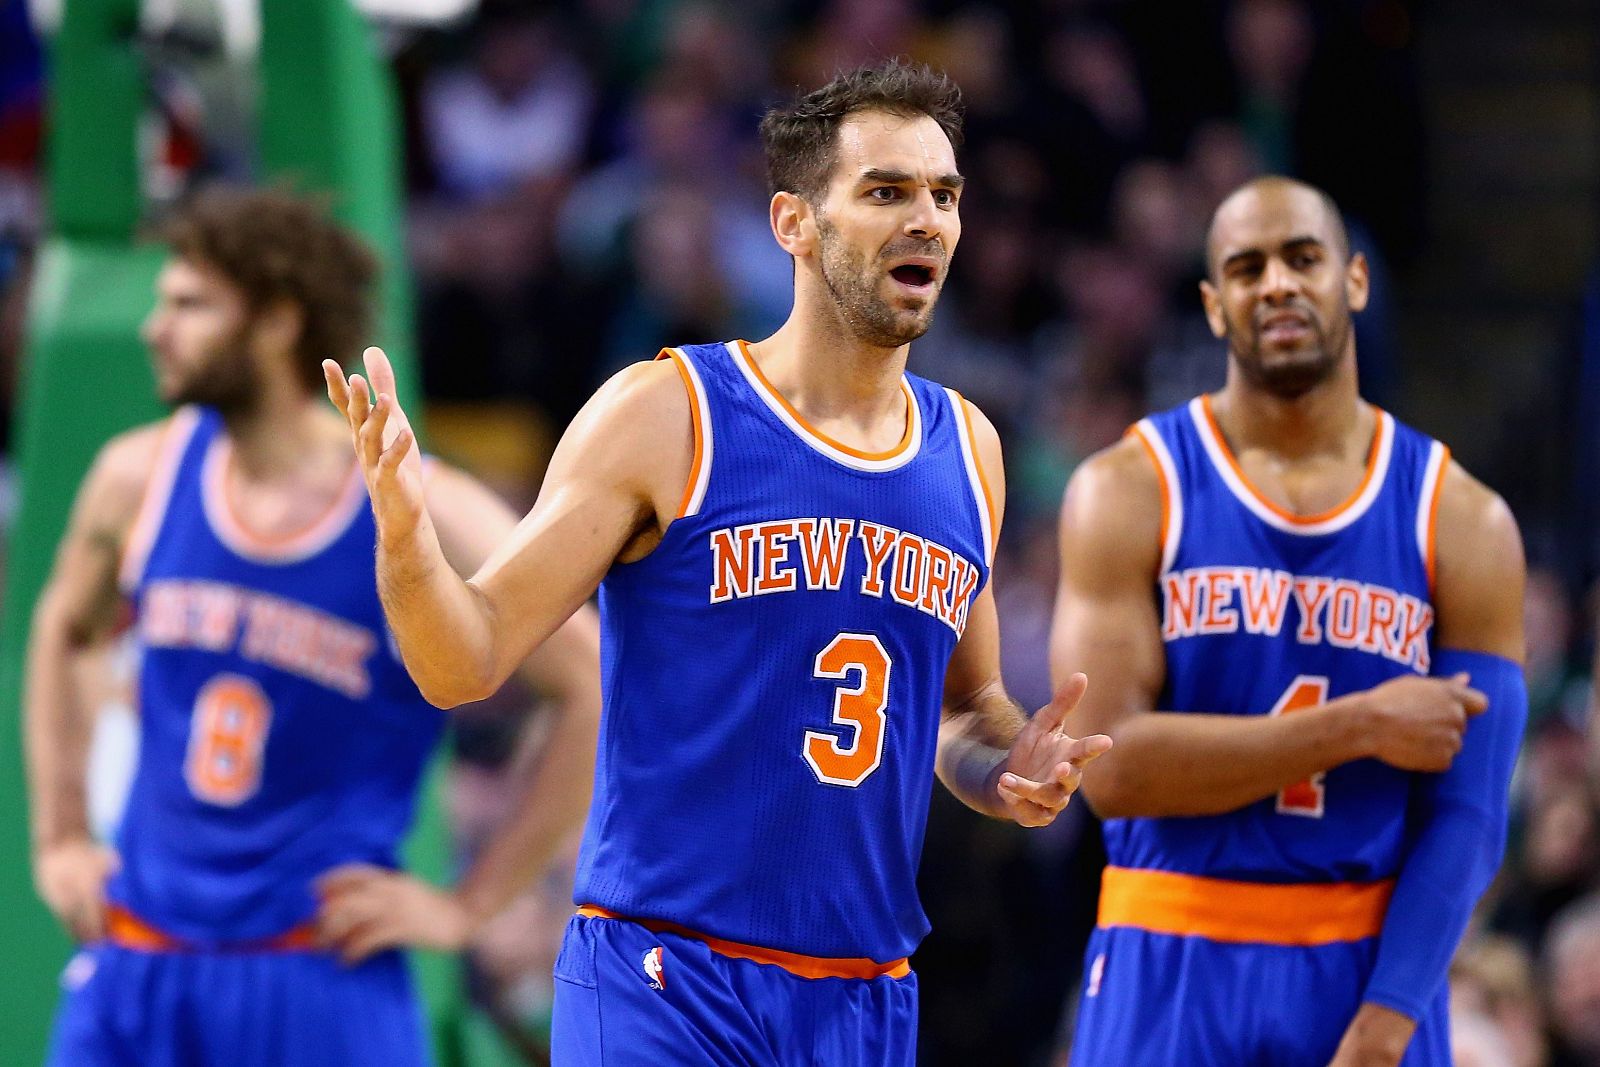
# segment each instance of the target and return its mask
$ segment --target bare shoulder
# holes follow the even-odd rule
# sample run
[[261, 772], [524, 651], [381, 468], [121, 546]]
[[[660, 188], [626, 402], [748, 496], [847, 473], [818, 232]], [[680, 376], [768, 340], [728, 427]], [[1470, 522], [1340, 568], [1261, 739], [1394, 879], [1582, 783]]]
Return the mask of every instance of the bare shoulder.
[[1064, 579], [1069, 572], [1076, 581], [1122, 583], [1135, 578], [1142, 584], [1151, 580], [1159, 566], [1167, 517], [1163, 486], [1157, 467], [1141, 441], [1131, 434], [1085, 460], [1072, 475], [1065, 492], [1061, 515], [1061, 537]]
[[[591, 443], [614, 443], [605, 449], [609, 457], [648, 461], [664, 452], [671, 452], [675, 443], [692, 445], [694, 428], [688, 389], [673, 360], [658, 360], [633, 364], [616, 373], [599, 388], [576, 417], [566, 435]], [[629, 453], [622, 445], [650, 445], [639, 453]]]
[[1442, 478], [1435, 524], [1435, 601], [1438, 614], [1438, 641], [1443, 646], [1489, 652], [1520, 660], [1522, 656], [1522, 602], [1525, 568], [1522, 542], [1516, 520], [1502, 498], [1452, 460]]
[[105, 443], [97, 454], [79, 490], [79, 515], [101, 526], [125, 527], [134, 521], [174, 419], [170, 418], [139, 426], [118, 434]]

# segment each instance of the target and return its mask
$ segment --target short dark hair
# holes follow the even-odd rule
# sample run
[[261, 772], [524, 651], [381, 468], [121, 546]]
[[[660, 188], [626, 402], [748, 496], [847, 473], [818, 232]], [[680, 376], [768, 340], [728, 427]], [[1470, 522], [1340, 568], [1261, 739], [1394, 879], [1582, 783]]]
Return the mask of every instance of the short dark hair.
[[791, 192], [812, 203], [821, 198], [837, 157], [837, 132], [844, 119], [855, 112], [874, 110], [901, 116], [927, 115], [936, 121], [955, 149], [961, 146], [964, 105], [960, 88], [943, 73], [927, 66], [894, 59], [870, 66], [864, 66], [839, 74], [824, 87], [799, 95], [786, 105], [770, 108], [759, 126], [765, 151], [770, 192]]
[[1317, 198], [1330, 221], [1332, 235], [1337, 252], [1346, 262], [1350, 259], [1352, 250], [1347, 226], [1337, 202], [1322, 188], [1305, 181], [1277, 174], [1266, 174], [1251, 178], [1230, 192], [1214, 209], [1207, 226], [1205, 241], [1206, 272], [1213, 284], [1217, 279], [1217, 265], [1215, 261], [1215, 235], [1218, 219], [1224, 207], [1240, 194], [1265, 188], [1296, 188], [1308, 192]]
[[160, 234], [176, 257], [215, 270], [240, 290], [253, 312], [282, 299], [299, 306], [303, 322], [298, 347], [304, 383], [314, 390], [322, 385], [321, 361], [331, 358], [342, 364], [367, 341], [370, 324], [370, 291], [380, 269], [377, 257], [356, 234], [331, 219], [320, 202], [279, 189], [247, 190], [213, 185], [197, 194], [161, 226]]

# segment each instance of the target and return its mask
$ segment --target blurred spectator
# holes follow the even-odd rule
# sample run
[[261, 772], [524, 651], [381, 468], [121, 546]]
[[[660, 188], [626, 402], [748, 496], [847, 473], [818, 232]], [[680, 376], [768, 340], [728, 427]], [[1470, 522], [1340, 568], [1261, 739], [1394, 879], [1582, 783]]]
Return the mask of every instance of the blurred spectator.
[[1590, 1067], [1600, 1061], [1600, 895], [1592, 894], [1566, 908], [1552, 923], [1543, 958], [1555, 1044], [1551, 1067]]
[[1452, 1028], [1457, 1039], [1456, 1056], [1459, 1067], [1472, 1063], [1484, 1067], [1546, 1067], [1550, 1056], [1545, 1035], [1542, 1003], [1535, 988], [1532, 958], [1523, 946], [1511, 938], [1493, 935], [1469, 937], [1451, 965], [1450, 978]]
[[1315, 38], [1311, 16], [1302, 0], [1240, 0], [1232, 6], [1227, 23], [1227, 43], [1239, 81], [1239, 116], [1268, 172], [1295, 173], [1294, 126], [1301, 91], [1312, 56]]
[[1551, 784], [1532, 798], [1519, 853], [1508, 867], [1505, 884], [1494, 918], [1495, 927], [1520, 938], [1536, 952], [1541, 949], [1552, 919], [1563, 909], [1595, 887], [1600, 854], [1600, 838], [1597, 834], [1597, 817], [1590, 789], [1580, 776]]
[[566, 49], [554, 16], [519, 13], [486, 18], [477, 28], [470, 66], [439, 72], [424, 85], [421, 104], [432, 164], [442, 194], [467, 202], [506, 192], [521, 183], [567, 172], [582, 157], [593, 93], [584, 69]]

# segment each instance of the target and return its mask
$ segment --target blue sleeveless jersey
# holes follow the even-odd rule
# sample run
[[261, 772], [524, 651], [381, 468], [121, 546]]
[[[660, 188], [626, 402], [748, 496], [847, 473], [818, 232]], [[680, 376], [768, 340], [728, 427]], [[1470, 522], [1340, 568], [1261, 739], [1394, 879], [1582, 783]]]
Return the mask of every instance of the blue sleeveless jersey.
[[715, 937], [813, 956], [893, 960], [910, 954], [928, 928], [914, 885], [928, 809], [946, 668], [971, 606], [988, 577], [991, 517], [962, 402], [954, 393], [907, 374], [908, 428], [899, 448], [877, 457], [850, 451], [811, 431], [763, 377], [742, 342], [669, 350], [694, 401], [697, 459], [681, 512], [646, 558], [614, 566], [601, 584], [603, 712], [594, 797], [580, 857], [574, 900], [628, 916], [674, 922]]
[[123, 584], [135, 607], [135, 631], [141, 654], [138, 687], [141, 732], [138, 764], [118, 838], [123, 867], [110, 884], [110, 896], [146, 921], [178, 937], [199, 940], [248, 940], [278, 934], [310, 918], [316, 907], [311, 881], [333, 866], [355, 860], [390, 866], [412, 817], [419, 778], [442, 729], [443, 715], [421, 698], [389, 640], [374, 576], [375, 526], [358, 470], [333, 509], [315, 526], [281, 542], [263, 542], [237, 523], [225, 497], [231, 445], [215, 412], [187, 408], [175, 413], [124, 561]]
[[[1157, 706], [1167, 711], [1240, 715], [1289, 714], [1408, 673], [1428, 674], [1432, 652], [1431, 560], [1437, 491], [1448, 450], [1379, 410], [1366, 479], [1344, 506], [1322, 516], [1294, 517], [1254, 490], [1240, 470], [1203, 398], [1142, 421], [1133, 428], [1156, 462], [1163, 488], [1163, 558], [1155, 591], [1166, 655], [1166, 684]], [[1105, 824], [1111, 864], [1257, 882], [1367, 882], [1396, 875], [1409, 840], [1408, 799], [1416, 776], [1369, 758], [1340, 766], [1240, 810], [1212, 817], [1113, 819]]]

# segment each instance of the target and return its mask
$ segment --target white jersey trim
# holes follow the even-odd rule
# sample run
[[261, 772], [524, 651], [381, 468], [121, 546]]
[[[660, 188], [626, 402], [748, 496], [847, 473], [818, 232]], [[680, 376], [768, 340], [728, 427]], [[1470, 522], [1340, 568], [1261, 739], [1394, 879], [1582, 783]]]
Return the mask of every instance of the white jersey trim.
[[200, 418], [199, 408], [185, 406], [175, 411], [162, 431], [156, 459], [133, 525], [130, 529], [119, 571], [119, 585], [124, 593], [131, 593], [142, 580], [151, 550], [163, 526], [178, 472]]
[[979, 520], [983, 541], [986, 565], [992, 569], [995, 546], [995, 538], [987, 489], [981, 472], [974, 442], [968, 432], [968, 422], [962, 397], [954, 389], [944, 388], [950, 402], [959, 438], [963, 461]]
[[359, 465], [354, 462], [340, 495], [322, 516], [305, 529], [280, 539], [265, 538], [248, 529], [236, 516], [228, 499], [226, 478], [232, 459], [232, 442], [220, 432], [208, 445], [202, 465], [200, 493], [203, 512], [212, 531], [226, 547], [240, 557], [256, 562], [271, 564], [292, 564], [311, 558], [326, 549], [346, 531], [367, 502], [366, 485]]
[[1325, 518], [1310, 522], [1297, 519], [1265, 499], [1244, 480], [1230, 451], [1214, 430], [1201, 397], [1190, 401], [1189, 414], [1214, 468], [1235, 498], [1264, 523], [1283, 532], [1305, 536], [1325, 535], [1345, 529], [1363, 516], [1375, 501], [1385, 484], [1392, 454], [1394, 435], [1393, 418], [1386, 412], [1376, 408], [1377, 424], [1374, 446], [1375, 454], [1364, 483], [1356, 497]]
[[879, 457], [846, 450], [822, 436], [797, 417], [790, 406], [764, 379], [740, 343], [728, 341], [725, 346], [731, 358], [758, 397], [794, 434], [815, 451], [840, 464], [853, 469], [870, 472], [883, 472], [895, 470], [908, 464], [919, 452], [922, 439], [922, 418], [915, 393], [903, 376], [900, 385], [907, 402], [908, 429], [902, 444], [889, 454]]
[[694, 428], [699, 452], [677, 517], [682, 518], [696, 515], [700, 512], [708, 486], [714, 450], [713, 429], [708, 396], [703, 381], [695, 364], [681, 348], [668, 348], [665, 353], [682, 369], [694, 409]]
[[1434, 583], [1437, 504], [1441, 483], [1450, 454], [1448, 448], [1438, 441], [1431, 441], [1418, 502], [1416, 520], [1416, 536], [1419, 555], [1423, 565], [1431, 592]]
[[1135, 425], [1134, 431], [1145, 444], [1154, 458], [1163, 483], [1161, 487], [1165, 509], [1165, 518], [1162, 534], [1162, 554], [1160, 574], [1164, 575], [1172, 571], [1181, 541], [1184, 517], [1182, 484], [1175, 464], [1166, 443], [1152, 420], [1144, 418]]

